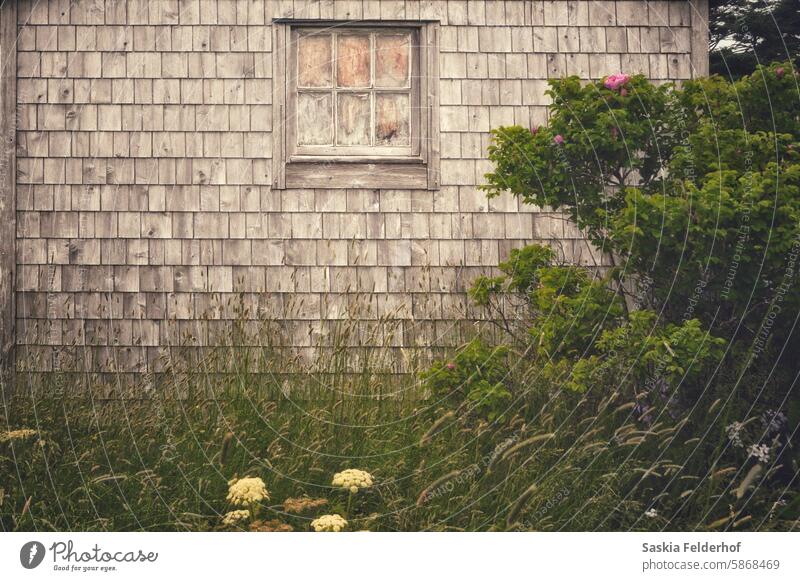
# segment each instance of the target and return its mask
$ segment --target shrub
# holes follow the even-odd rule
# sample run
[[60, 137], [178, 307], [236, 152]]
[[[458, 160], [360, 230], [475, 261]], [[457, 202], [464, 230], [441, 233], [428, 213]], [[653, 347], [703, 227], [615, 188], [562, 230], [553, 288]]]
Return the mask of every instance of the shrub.
[[645, 391], [644, 385], [667, 382], [673, 386], [701, 374], [708, 365], [719, 361], [725, 341], [710, 335], [696, 318], [677, 324], [659, 324], [657, 313], [650, 310], [635, 311], [625, 315], [621, 298], [610, 287], [614, 280], [594, 276], [586, 268], [549, 264], [554, 255], [550, 249], [536, 244], [511, 252], [511, 258], [500, 266], [502, 275], [495, 277], [478, 277], [469, 293], [478, 304], [489, 306], [495, 301], [502, 301], [511, 293], [522, 297], [527, 305], [527, 325], [534, 357], [538, 360], [543, 376], [573, 391], [584, 393], [593, 386], [605, 386], [618, 390], [624, 385], [629, 396], [639, 396]]
[[457, 352], [451, 361], [439, 361], [422, 374], [422, 378], [435, 397], [449, 405], [458, 407], [466, 403], [470, 411], [491, 421], [497, 419], [506, 408], [511, 398], [511, 393], [507, 387], [509, 381], [508, 348], [503, 346], [489, 347], [479, 340], [473, 340]]
[[[527, 372], [552, 394], [562, 389], [587, 395], [577, 403], [598, 411], [611, 398], [622, 397], [638, 422], [649, 425], [670, 419], [704, 439], [712, 429], [723, 433], [722, 421], [746, 424], [765, 414], [778, 414], [786, 422], [783, 433], [768, 437], [766, 428], [751, 443], [740, 470], [754, 462], [772, 463], [771, 477], [788, 484], [798, 469], [797, 453], [789, 442], [800, 419], [800, 409], [791, 394], [800, 363], [789, 355], [800, 346], [794, 328], [800, 312], [800, 295], [794, 291], [800, 254], [800, 108], [796, 74], [789, 63], [777, 63], [733, 83], [714, 77], [675, 85], [653, 85], [641, 76], [617, 75], [585, 85], [575, 77], [551, 82], [549, 93], [553, 100], [547, 127], [505, 127], [494, 130], [489, 155], [494, 166], [484, 187], [490, 197], [507, 191], [528, 203], [563, 211], [613, 263], [607, 274], [555, 263], [555, 254], [536, 246], [514, 251], [497, 276], [476, 279], [470, 296], [479, 304], [498, 311], [514, 300], [523, 302], [535, 370]], [[691, 416], [704, 399], [711, 411], [721, 401], [732, 404], [711, 419]], [[739, 500], [760, 471], [751, 467], [736, 492]], [[720, 522], [733, 522], [738, 512], [734, 511]]]
[[[486, 175], [489, 197], [508, 191], [528, 202], [565, 211], [596, 245], [609, 251], [630, 278], [652, 281], [638, 301], [651, 306], [675, 325], [695, 317], [719, 336], [753, 339], [778, 299], [782, 312], [798, 313], [800, 295], [785, 290], [794, 283], [800, 233], [800, 100], [790, 62], [759, 68], [754, 74], [731, 84], [717, 77], [686, 82], [680, 89], [668, 84], [656, 87], [639, 75], [618, 84], [600, 81], [583, 85], [576, 77], [551, 82], [549, 94], [553, 97], [549, 126], [538, 128], [506, 127], [495, 130], [489, 155], [495, 169]], [[776, 343], [787, 339], [793, 316], [770, 324], [770, 340]]]

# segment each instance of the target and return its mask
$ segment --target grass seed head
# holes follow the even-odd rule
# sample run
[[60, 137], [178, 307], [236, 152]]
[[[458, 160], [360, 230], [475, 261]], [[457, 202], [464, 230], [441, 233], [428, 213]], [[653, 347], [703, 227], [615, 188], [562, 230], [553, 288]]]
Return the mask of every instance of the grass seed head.
[[450, 472], [435, 480], [422, 491], [419, 495], [416, 502], [416, 506], [420, 507], [430, 500], [440, 495], [437, 492], [444, 486], [452, 480], [458, 477], [463, 471], [459, 469]]
[[223, 438], [220, 455], [220, 463], [223, 467], [226, 465], [229, 459], [232, 447], [232, 444], [234, 436], [233, 432], [227, 432]]
[[512, 506], [511, 510], [509, 512], [506, 523], [508, 528], [510, 528], [517, 522], [520, 515], [538, 488], [536, 484], [531, 484], [517, 499]]

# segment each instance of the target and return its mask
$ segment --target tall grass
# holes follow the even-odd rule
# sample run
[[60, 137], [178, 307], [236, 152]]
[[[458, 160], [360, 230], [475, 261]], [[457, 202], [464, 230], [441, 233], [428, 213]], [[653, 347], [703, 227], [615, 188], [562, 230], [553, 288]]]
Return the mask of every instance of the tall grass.
[[[769, 462], [759, 463], [733, 447], [725, 429], [733, 415], [731, 400], [701, 399], [690, 413], [676, 420], [665, 410], [652, 410], [653, 421], [645, 425], [634, 414], [635, 404], [612, 392], [578, 395], [541, 380], [522, 352], [511, 355], [509, 369], [514, 400], [500, 417], [491, 422], [475, 414], [468, 405], [439, 401], [426, 391], [412, 361], [406, 374], [387, 373], [382, 351], [345, 349], [348, 340], [333, 341], [323, 357], [312, 361], [286, 357], [267, 343], [257, 348], [233, 345], [165, 358], [159, 377], [135, 375], [123, 390], [121, 377], [60, 372], [2, 380], [0, 432], [28, 428], [36, 434], [0, 440], [0, 521], [4, 530], [219, 530], [230, 478], [259, 475], [266, 483], [272, 499], [261, 516], [272, 525], [308, 531], [310, 520], [322, 513], [347, 514], [350, 530], [790, 530], [798, 525], [797, 475], [785, 451], [775, 451]], [[332, 474], [347, 468], [365, 469], [375, 477], [376, 485], [353, 496], [331, 487]], [[328, 501], [305, 514], [285, 509], [285, 499], [303, 497]]]

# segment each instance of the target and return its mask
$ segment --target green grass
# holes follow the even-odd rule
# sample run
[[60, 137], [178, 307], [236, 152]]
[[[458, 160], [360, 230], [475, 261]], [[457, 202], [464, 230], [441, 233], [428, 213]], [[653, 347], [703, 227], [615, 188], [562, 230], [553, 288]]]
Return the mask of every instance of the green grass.
[[[37, 435], [0, 443], [0, 521], [4, 530], [219, 530], [222, 515], [233, 508], [226, 502], [228, 479], [254, 475], [264, 479], [271, 497], [260, 510], [260, 519], [306, 531], [315, 515], [339, 513], [347, 517], [350, 530], [788, 530], [797, 526], [797, 474], [788, 458], [777, 455], [743, 488], [743, 483], [755, 462], [742, 450], [731, 448], [725, 430], [732, 412], [725, 401], [700, 401], [678, 422], [665, 410], [655, 410], [653, 424], [645, 425], [633, 416], [633, 403], [611, 393], [572, 394], [542, 382], [519, 353], [512, 358], [520, 363], [510, 371], [513, 400], [497, 421], [483, 419], [465, 402], [436, 401], [413, 373], [392, 377], [366, 367], [360, 372], [345, 372], [341, 359], [329, 358], [326, 373], [295, 370], [287, 376], [252, 372], [253, 360], [228, 353], [229, 374], [211, 374], [209, 361], [171, 369], [148, 392], [140, 385], [123, 391], [112, 378], [102, 381], [83, 374], [53, 374], [3, 383], [0, 431], [30, 427]], [[330, 487], [334, 472], [355, 467], [372, 473], [376, 485], [353, 495]], [[283, 501], [305, 495], [328, 500], [327, 506], [303, 515], [285, 513]]]

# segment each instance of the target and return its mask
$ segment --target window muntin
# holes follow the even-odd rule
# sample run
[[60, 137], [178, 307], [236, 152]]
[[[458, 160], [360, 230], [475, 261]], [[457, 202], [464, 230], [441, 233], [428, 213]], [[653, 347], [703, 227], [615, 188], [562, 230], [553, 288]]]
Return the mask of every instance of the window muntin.
[[419, 53], [418, 30], [414, 28], [368, 27], [293, 27], [289, 73], [289, 96], [292, 115], [287, 120], [288, 143], [291, 157], [298, 159], [310, 157], [342, 157], [355, 159], [380, 158], [416, 158], [420, 153], [419, 104]]

